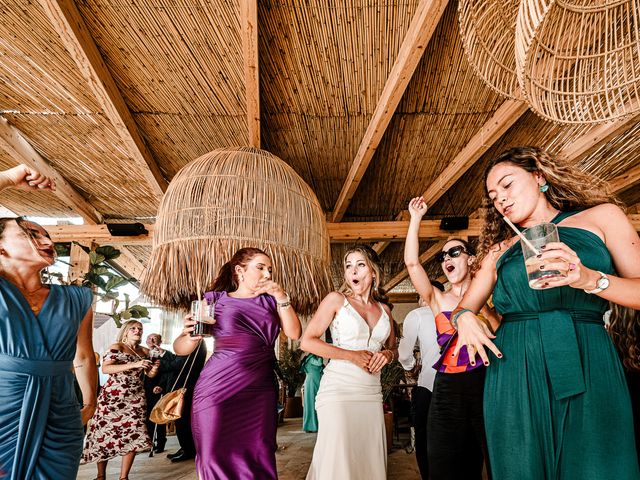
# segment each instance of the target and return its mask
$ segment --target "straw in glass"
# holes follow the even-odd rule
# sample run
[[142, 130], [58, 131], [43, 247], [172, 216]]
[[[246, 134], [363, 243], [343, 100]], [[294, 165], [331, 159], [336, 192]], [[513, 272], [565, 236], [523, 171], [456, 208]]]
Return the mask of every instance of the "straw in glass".
[[517, 226], [510, 221], [506, 216], [502, 216], [505, 221], [514, 231], [520, 238], [535, 254], [535, 255], [539, 255], [540, 254], [539, 250], [534, 247], [531, 243], [522, 233], [517, 227]]

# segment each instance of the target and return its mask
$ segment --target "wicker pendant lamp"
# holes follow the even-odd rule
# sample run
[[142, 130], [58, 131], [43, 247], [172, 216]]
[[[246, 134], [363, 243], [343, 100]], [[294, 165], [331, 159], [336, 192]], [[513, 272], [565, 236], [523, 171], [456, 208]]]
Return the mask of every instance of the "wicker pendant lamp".
[[516, 74], [515, 51], [515, 32], [516, 22], [520, 0], [460, 0], [458, 4], [458, 13], [462, 43], [467, 57], [476, 74], [491, 88], [507, 98], [520, 98], [520, 88]]
[[313, 191], [291, 167], [271, 153], [252, 147], [236, 147], [215, 150], [200, 157], [182, 168], [172, 180], [161, 202], [154, 231], [152, 252], [146, 273], [141, 282], [141, 289], [151, 300], [169, 308], [184, 307], [196, 295], [199, 285], [203, 291], [211, 285], [223, 263], [229, 260], [235, 251], [243, 247], [259, 247], [271, 257], [274, 268], [274, 278], [290, 295], [294, 306], [300, 314], [310, 313], [331, 287], [328, 271], [330, 256], [329, 239], [322, 209]]
[[524, 95], [534, 111], [545, 119], [568, 124], [598, 123], [614, 119], [640, 111], [640, 40], [638, 30], [640, 22], [640, 5], [637, 0], [522, 0], [516, 25], [516, 55], [517, 73]]

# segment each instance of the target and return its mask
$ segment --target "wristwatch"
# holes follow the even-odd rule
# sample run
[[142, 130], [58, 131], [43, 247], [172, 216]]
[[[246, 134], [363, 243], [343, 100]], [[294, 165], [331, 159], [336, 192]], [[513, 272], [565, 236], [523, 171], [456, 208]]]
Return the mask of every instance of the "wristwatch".
[[585, 289], [584, 291], [589, 294], [596, 294], [601, 292], [607, 288], [608, 288], [610, 283], [609, 279], [603, 272], [597, 271], [597, 272], [600, 276], [596, 283], [596, 288], [592, 290], [587, 290]]

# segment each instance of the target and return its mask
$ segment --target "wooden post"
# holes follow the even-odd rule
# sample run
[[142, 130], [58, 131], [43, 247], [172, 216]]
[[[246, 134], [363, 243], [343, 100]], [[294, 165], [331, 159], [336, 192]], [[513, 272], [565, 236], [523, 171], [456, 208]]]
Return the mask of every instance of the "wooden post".
[[71, 265], [69, 269], [68, 279], [70, 283], [77, 285], [81, 285], [84, 274], [88, 272], [90, 264], [89, 255], [78, 245], [71, 243], [70, 260]]

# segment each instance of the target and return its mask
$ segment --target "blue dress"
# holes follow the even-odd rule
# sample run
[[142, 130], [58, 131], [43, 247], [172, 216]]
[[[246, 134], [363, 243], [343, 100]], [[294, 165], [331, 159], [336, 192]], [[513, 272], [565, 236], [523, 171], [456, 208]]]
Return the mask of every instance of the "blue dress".
[[14, 480], [75, 479], [82, 450], [83, 432], [80, 413], [80, 404], [74, 388], [73, 360], [75, 356], [78, 328], [92, 301], [92, 291], [83, 287], [53, 285], [38, 315], [34, 314], [25, 298], [13, 284], [0, 276], [0, 478]]

